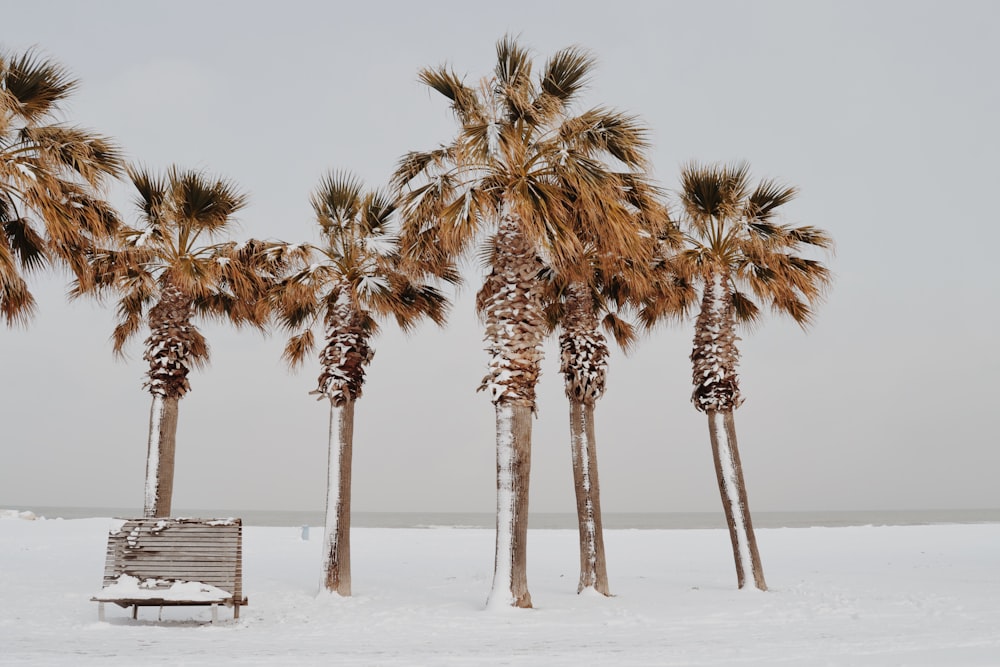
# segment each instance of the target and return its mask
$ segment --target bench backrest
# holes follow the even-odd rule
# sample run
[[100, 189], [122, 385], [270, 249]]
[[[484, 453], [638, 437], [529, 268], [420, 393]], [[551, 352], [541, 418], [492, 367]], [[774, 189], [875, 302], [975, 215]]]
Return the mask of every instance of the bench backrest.
[[147, 518], [126, 520], [122, 527], [109, 535], [104, 580], [104, 586], [112, 585], [120, 575], [130, 575], [142, 580], [152, 579], [189, 581], [206, 583], [232, 593], [238, 605], [242, 599], [242, 519], [229, 519]]

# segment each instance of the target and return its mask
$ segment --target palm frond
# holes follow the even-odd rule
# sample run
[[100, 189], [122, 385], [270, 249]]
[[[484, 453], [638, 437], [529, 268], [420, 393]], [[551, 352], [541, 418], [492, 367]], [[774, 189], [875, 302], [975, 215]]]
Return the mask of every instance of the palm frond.
[[419, 75], [419, 80], [451, 100], [451, 107], [457, 118], [464, 123], [482, 119], [484, 115], [479, 98], [474, 90], [466, 86], [462, 80], [453, 72], [442, 67], [437, 69], [422, 69]]
[[759, 308], [753, 300], [749, 296], [738, 290], [733, 290], [730, 295], [736, 318], [736, 321], [745, 325], [752, 326], [758, 322], [760, 316], [760, 312]]
[[627, 354], [631, 351], [638, 340], [638, 336], [633, 324], [622, 318], [616, 313], [608, 312], [603, 319], [601, 323], [605, 331], [611, 335], [623, 352]]
[[8, 326], [25, 325], [33, 316], [36, 306], [36, 301], [28, 289], [27, 284], [16, 269], [17, 261], [5, 243], [0, 242], [0, 314]]
[[0, 61], [5, 65], [0, 72], [2, 79], [0, 87], [14, 103], [7, 105], [7, 111], [23, 118], [29, 123], [33, 123], [53, 113], [66, 98], [77, 88], [78, 82], [71, 77], [67, 69], [53, 61], [46, 59], [35, 49], [30, 49], [19, 55], [0, 54]]
[[167, 180], [165, 176], [155, 174], [143, 167], [130, 165], [126, 168], [126, 172], [136, 191], [137, 195], [133, 204], [139, 209], [145, 224], [150, 227], [157, 227], [162, 223], [162, 219], [165, 213], [164, 205], [167, 195]]
[[170, 204], [177, 223], [190, 229], [194, 236], [203, 231], [215, 235], [232, 222], [234, 215], [245, 207], [248, 202], [247, 195], [238, 191], [235, 184], [223, 179], [212, 179], [202, 172], [194, 170], [182, 170], [176, 167], [169, 168], [168, 175]]
[[541, 79], [541, 88], [544, 94], [556, 100], [564, 106], [571, 102], [588, 84], [588, 79], [596, 64], [596, 60], [590, 52], [577, 46], [561, 49], [546, 62]]
[[505, 108], [507, 122], [534, 118], [535, 109], [532, 103], [535, 96], [531, 78], [532, 66], [530, 52], [518, 44], [514, 37], [507, 35], [496, 44], [496, 62], [494, 73], [493, 95]]
[[312, 354], [315, 348], [315, 344], [313, 332], [310, 328], [303, 331], [297, 335], [290, 337], [287, 342], [282, 355], [282, 359], [292, 368], [299, 367], [305, 360], [308, 356]]
[[74, 127], [58, 124], [25, 126], [20, 132], [18, 138], [22, 144], [31, 146], [34, 154], [41, 162], [68, 175], [77, 176], [93, 187], [99, 187], [106, 176], [118, 177], [122, 173], [123, 153], [111, 139], [78, 127]]
[[[46, 264], [46, 248], [45, 239], [34, 230], [25, 218], [8, 219], [1, 224], [7, 245], [17, 258], [21, 267], [28, 271], [39, 269]], [[1, 215], [0, 220], [5, 219]]]
[[346, 171], [332, 171], [322, 177], [319, 185], [311, 196], [311, 203], [317, 219], [324, 234], [337, 236], [342, 228], [357, 216], [362, 205], [362, 184], [356, 176]]
[[789, 202], [795, 197], [797, 192], [796, 188], [783, 186], [771, 180], [764, 180], [758, 185], [746, 200], [744, 215], [747, 219], [764, 223], [768, 222], [775, 214], [776, 210]]

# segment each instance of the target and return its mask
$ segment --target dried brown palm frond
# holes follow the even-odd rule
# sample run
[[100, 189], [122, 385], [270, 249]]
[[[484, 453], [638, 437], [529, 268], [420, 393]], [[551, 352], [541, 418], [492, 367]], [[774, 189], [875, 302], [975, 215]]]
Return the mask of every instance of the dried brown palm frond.
[[38, 51], [30, 50], [18, 55], [0, 52], [0, 232], [0, 314], [9, 325], [27, 323], [36, 305], [25, 279], [26, 274], [56, 262], [65, 265], [78, 279], [87, 280], [86, 256], [94, 246], [112, 235], [119, 224], [118, 214], [103, 200], [102, 188], [108, 180], [122, 174], [122, 154], [114, 142], [108, 138], [81, 128], [55, 122], [63, 103], [78, 85], [63, 66], [44, 58]]

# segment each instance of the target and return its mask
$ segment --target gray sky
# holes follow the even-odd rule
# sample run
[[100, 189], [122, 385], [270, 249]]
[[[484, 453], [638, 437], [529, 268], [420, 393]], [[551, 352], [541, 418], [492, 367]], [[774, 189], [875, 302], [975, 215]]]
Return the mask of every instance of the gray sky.
[[[640, 115], [653, 129], [655, 176], [672, 189], [683, 161], [748, 160], [756, 176], [773, 177], [801, 188], [784, 221], [825, 227], [837, 241], [834, 288], [809, 333], [776, 318], [744, 336], [741, 370], [746, 403], [735, 415], [752, 508], [758, 510], [1000, 508], [1000, 448], [996, 425], [1000, 286], [994, 253], [1000, 241], [996, 210], [982, 202], [995, 195], [1000, 150], [999, 5], [989, 2], [506, 2], [66, 2], [4, 2], [5, 50], [37, 45], [83, 80], [67, 118], [118, 138], [131, 159], [157, 169], [175, 163], [231, 178], [252, 195], [242, 219], [243, 236], [315, 241], [308, 195], [326, 169], [350, 168], [372, 186], [383, 185], [403, 151], [434, 147], [455, 132], [445, 101], [416, 82], [419, 68], [448, 62], [474, 80], [489, 72], [497, 39], [511, 31], [543, 58], [571, 43], [592, 49], [600, 64], [583, 105], [605, 104]], [[133, 345], [127, 363], [111, 355], [112, 310], [89, 302], [65, 303], [65, 277], [35, 279], [41, 313], [26, 330], [0, 330], [0, 505], [141, 506], [150, 396], [144, 392], [141, 342]], [[479, 280], [473, 270], [445, 331], [426, 325], [407, 337], [385, 326], [356, 414], [353, 507], [360, 511], [493, 511], [495, 501], [493, 409], [486, 395], [474, 393], [487, 362], [471, 301]], [[175, 508], [322, 510], [325, 491], [327, 406], [307, 395], [319, 370], [313, 365], [291, 374], [279, 359], [283, 340], [207, 326], [213, 365], [191, 377], [192, 392], [180, 403]], [[690, 323], [651, 334], [631, 356], [613, 355], [608, 393], [597, 409], [597, 429], [603, 508], [614, 511], [715, 511], [719, 506], [705, 418], [690, 405]], [[531, 510], [573, 512], [567, 412], [554, 345], [548, 345], [534, 437]], [[124, 185], [113, 200], [131, 222], [136, 220]]]

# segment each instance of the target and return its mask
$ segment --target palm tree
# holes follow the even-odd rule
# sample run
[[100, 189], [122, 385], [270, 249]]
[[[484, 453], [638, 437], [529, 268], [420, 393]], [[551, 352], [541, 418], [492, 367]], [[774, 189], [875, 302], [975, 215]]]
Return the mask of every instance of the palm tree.
[[[322, 320], [326, 342], [319, 356], [321, 369], [317, 387], [312, 393], [330, 402], [328, 477], [322, 583], [325, 589], [346, 596], [351, 595], [350, 544], [351, 468], [353, 445], [354, 404], [362, 394], [366, 368], [374, 354], [369, 341], [378, 331], [378, 319], [391, 315], [403, 330], [410, 330], [424, 315], [439, 325], [443, 324], [448, 301], [436, 288], [416, 281], [400, 268], [396, 240], [390, 233], [390, 224], [397, 205], [382, 192], [366, 192], [358, 179], [346, 172], [335, 172], [324, 177], [311, 199], [323, 240], [322, 247], [305, 247], [299, 266], [273, 292], [280, 323], [295, 332], [285, 347], [284, 358], [294, 367], [302, 363], [315, 347], [313, 328]], [[442, 273], [453, 280], [455, 276], [446, 270]]]
[[[393, 184], [403, 192], [402, 246], [406, 253], [432, 264], [465, 256], [478, 241], [490, 269], [477, 296], [477, 308], [485, 324], [489, 371], [480, 388], [488, 392], [496, 410], [497, 484], [497, 530], [495, 570], [488, 606], [531, 607], [526, 577], [526, 548], [532, 417], [546, 325], [543, 271], [553, 269], [567, 279], [587, 279], [586, 248], [570, 222], [574, 201], [583, 193], [606, 192], [619, 184], [605, 160], [614, 160], [629, 166], [642, 165], [640, 133], [631, 117], [599, 107], [572, 116], [570, 111], [595, 63], [589, 54], [577, 48], [563, 49], [550, 58], [537, 78], [533, 77], [530, 54], [508, 36], [496, 45], [497, 62], [493, 74], [472, 88], [446, 67], [422, 70], [421, 80], [448, 98], [460, 126], [456, 140], [434, 151], [409, 153], [400, 161]], [[627, 246], [635, 241], [627, 232], [606, 234]]]
[[682, 169], [681, 197], [690, 247], [681, 253], [680, 259], [692, 281], [701, 286], [701, 306], [696, 320], [692, 354], [694, 391], [692, 397], [695, 408], [707, 414], [717, 478], [732, 543], [740, 589], [751, 575], [757, 588], [767, 590], [755, 538], [737, 443], [733, 413], [742, 401], [736, 369], [739, 356], [736, 324], [754, 325], [760, 319], [762, 306], [769, 306], [774, 312], [789, 316], [804, 329], [812, 320], [814, 308], [832, 279], [829, 271], [821, 262], [797, 254], [808, 248], [832, 249], [832, 241], [825, 231], [810, 226], [792, 227], [774, 222], [779, 208], [793, 199], [797, 190], [766, 179], [753, 187], [747, 164], [703, 166], [693, 162]]
[[[654, 279], [661, 274], [654, 269], [669, 241], [676, 247], [677, 229], [669, 219], [656, 189], [640, 174], [621, 174], [621, 190], [590, 202], [577, 201], [574, 218], [578, 236], [585, 242], [590, 270], [586, 280], [563, 281], [553, 275], [554, 296], [549, 309], [551, 323], [559, 328], [560, 366], [570, 407], [570, 437], [580, 545], [580, 573], [578, 593], [589, 587], [605, 595], [610, 595], [604, 545], [598, 474], [594, 413], [597, 402], [606, 391], [608, 347], [603, 328], [626, 353], [636, 341], [635, 328], [620, 314], [637, 306], [659, 286]], [[641, 254], [629, 256], [603, 251], [607, 244], [599, 233], [608, 229], [627, 229], [632, 224], [631, 236], [639, 237]], [[676, 310], [682, 309], [690, 298], [680, 287], [658, 291], [676, 302]]]
[[108, 238], [118, 226], [118, 216], [102, 199], [99, 191], [109, 178], [121, 175], [122, 159], [118, 147], [109, 139], [84, 129], [56, 122], [55, 117], [78, 84], [65, 69], [30, 50], [20, 55], [0, 52], [0, 229], [0, 311], [8, 326], [27, 322], [35, 309], [35, 300], [28, 287], [24, 274], [54, 262], [67, 264], [78, 278], [86, 276], [85, 252], [92, 243]]
[[138, 228], [122, 227], [116, 247], [93, 253], [91, 281], [77, 283], [72, 295], [113, 291], [118, 297], [117, 324], [112, 337], [115, 354], [122, 355], [125, 344], [147, 325], [150, 331], [143, 358], [149, 365], [145, 386], [152, 395], [143, 515], [151, 518], [171, 515], [178, 404], [190, 389], [188, 377], [191, 368], [204, 366], [210, 357], [207, 342], [193, 321], [196, 316], [220, 319], [238, 325], [265, 326], [269, 313], [265, 295], [284, 267], [285, 250], [258, 241], [214, 243], [234, 227], [233, 216], [245, 206], [246, 198], [234, 185], [199, 172], [172, 167], [162, 176], [129, 167], [128, 174], [138, 193], [136, 200], [142, 225]]

